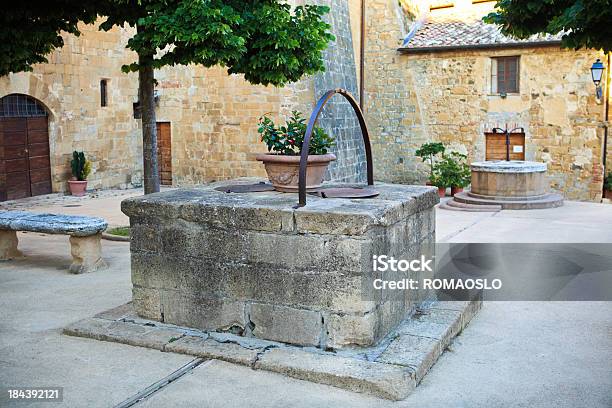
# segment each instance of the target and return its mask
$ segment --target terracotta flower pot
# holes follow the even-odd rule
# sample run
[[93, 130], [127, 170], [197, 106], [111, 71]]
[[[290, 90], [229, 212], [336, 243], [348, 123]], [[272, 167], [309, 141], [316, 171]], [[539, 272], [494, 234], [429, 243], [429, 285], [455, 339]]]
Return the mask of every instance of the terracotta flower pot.
[[76, 196], [84, 196], [86, 193], [87, 181], [69, 180], [68, 182], [71, 195]]
[[604, 198], [608, 199], [612, 199], [612, 190], [605, 190], [604, 193]]
[[459, 187], [453, 186], [451, 188], [451, 196], [453, 196], [453, 197], [458, 193], [463, 192], [463, 187]]
[[[276, 190], [284, 192], [298, 192], [299, 170], [300, 156], [289, 156], [273, 154], [257, 154], [256, 159], [263, 162], [269, 179]], [[335, 154], [327, 154], [323, 155], [308, 155], [307, 168], [306, 187], [307, 191], [313, 191], [320, 187], [324, 177], [327, 166], [332, 161], [336, 160]]]
[[438, 187], [438, 193], [440, 198], [444, 198], [446, 195], [446, 187]]

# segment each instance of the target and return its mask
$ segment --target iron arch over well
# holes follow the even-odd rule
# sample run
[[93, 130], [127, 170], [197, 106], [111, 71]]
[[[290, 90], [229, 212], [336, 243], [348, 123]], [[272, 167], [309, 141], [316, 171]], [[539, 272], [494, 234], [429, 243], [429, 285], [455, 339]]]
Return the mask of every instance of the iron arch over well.
[[10, 94], [0, 99], [0, 201], [16, 199], [38, 195], [51, 193], [51, 179], [48, 122], [48, 111], [42, 103], [29, 95], [19, 94]]

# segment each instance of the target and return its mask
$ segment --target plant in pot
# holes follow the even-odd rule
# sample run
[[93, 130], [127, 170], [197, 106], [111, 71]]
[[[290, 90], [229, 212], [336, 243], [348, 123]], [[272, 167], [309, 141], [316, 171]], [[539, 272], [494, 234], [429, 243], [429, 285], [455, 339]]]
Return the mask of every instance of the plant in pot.
[[612, 199], [612, 172], [609, 172], [605, 178], [604, 179], [604, 198], [611, 199]]
[[429, 180], [426, 184], [430, 185], [434, 185], [431, 180], [434, 176], [434, 165], [436, 157], [440, 154], [444, 154], [445, 148], [443, 144], [438, 142], [424, 143], [420, 148], [416, 150], [415, 155], [421, 158], [423, 162], [429, 162], [430, 167], [430, 171]]
[[85, 195], [87, 184], [87, 178], [91, 171], [91, 162], [87, 160], [83, 152], [73, 151], [73, 158], [71, 161], [72, 178], [68, 182], [71, 194], [75, 196], [81, 196]]
[[456, 152], [451, 152], [449, 159], [453, 162], [451, 166], [454, 172], [454, 176], [451, 185], [451, 194], [453, 197], [457, 193], [462, 192], [464, 188], [470, 185], [471, 181], [471, 170], [469, 165], [467, 162], [467, 156], [463, 154]]
[[[300, 156], [307, 126], [305, 120], [300, 112], [294, 110], [284, 126], [277, 126], [269, 116], [265, 115], [260, 119], [258, 130], [261, 136], [261, 140], [266, 144], [269, 153], [256, 155], [256, 159], [263, 162], [269, 179], [276, 190], [284, 192], [298, 192], [298, 187]], [[329, 149], [335, 145], [334, 138], [329, 135], [320, 127], [315, 127], [310, 140], [307, 168], [306, 191], [314, 191], [321, 186], [328, 164], [336, 158], [334, 154], [328, 153]]]
[[436, 186], [438, 190], [439, 197], [442, 198], [446, 196], [446, 191], [448, 186], [449, 186], [448, 182], [438, 170], [435, 167], [433, 172], [429, 179], [429, 185]]

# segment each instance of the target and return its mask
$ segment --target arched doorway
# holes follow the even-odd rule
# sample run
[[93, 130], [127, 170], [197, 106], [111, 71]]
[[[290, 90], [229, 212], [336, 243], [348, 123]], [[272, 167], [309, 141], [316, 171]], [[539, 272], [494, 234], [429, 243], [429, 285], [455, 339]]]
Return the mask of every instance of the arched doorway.
[[27, 95], [19, 94], [10, 94], [0, 99], [0, 201], [10, 200], [51, 193], [51, 182], [50, 159], [48, 127], [48, 113], [44, 106], [37, 100]]

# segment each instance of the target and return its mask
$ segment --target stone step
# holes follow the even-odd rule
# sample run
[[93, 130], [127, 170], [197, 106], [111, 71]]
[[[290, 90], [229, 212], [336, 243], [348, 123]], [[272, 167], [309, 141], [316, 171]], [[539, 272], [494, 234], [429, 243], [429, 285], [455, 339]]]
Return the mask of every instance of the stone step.
[[500, 211], [503, 207], [496, 205], [479, 205], [462, 203], [451, 199], [445, 203], [441, 204], [439, 208], [452, 211], [478, 212], [495, 212]]
[[71, 324], [63, 329], [62, 334], [155, 349], [161, 351], [185, 354], [205, 359], [214, 359], [247, 366], [257, 370], [271, 371], [298, 379], [332, 386], [391, 400], [403, 400], [412, 392], [454, 339], [467, 325], [482, 305], [481, 292], [472, 301], [437, 301], [419, 308], [419, 312], [408, 317], [385, 339], [375, 346], [333, 351], [325, 351], [294, 346], [284, 343], [239, 336], [231, 333], [210, 332], [152, 321], [136, 316], [132, 302]]
[[516, 200], [525, 201], [536, 201], [545, 198], [547, 194], [534, 196], [516, 197], [497, 196], [493, 196], [477, 194], [471, 191], [466, 191], [467, 195], [473, 198], [478, 199], [486, 200], [501, 201], [518, 201]]
[[461, 203], [477, 205], [497, 205], [502, 207], [502, 209], [520, 210], [531, 209], [541, 209], [558, 207], [563, 205], [563, 197], [558, 194], [547, 194], [536, 200], [509, 200], [487, 199], [476, 198], [471, 196], [466, 192], [465, 192], [455, 194], [454, 200]]

